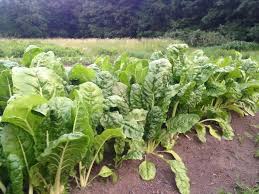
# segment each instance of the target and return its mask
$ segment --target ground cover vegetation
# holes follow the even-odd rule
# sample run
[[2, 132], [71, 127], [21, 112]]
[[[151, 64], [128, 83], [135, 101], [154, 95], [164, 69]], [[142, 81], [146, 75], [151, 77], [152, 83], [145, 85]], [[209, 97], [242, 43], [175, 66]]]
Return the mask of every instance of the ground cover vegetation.
[[[236, 112], [241, 116], [254, 115], [258, 107], [259, 85], [259, 64], [249, 58], [245, 58], [237, 51], [231, 56], [216, 58], [207, 57], [202, 50], [189, 50], [187, 44], [172, 44], [163, 51], [154, 52], [148, 59], [139, 59], [123, 54], [113, 61], [107, 56], [101, 56], [97, 58], [94, 64], [86, 66], [81, 64], [77, 64], [71, 67], [64, 67], [60, 59], [51, 51], [45, 52], [39, 47], [31, 45], [25, 50], [22, 60], [18, 63], [7, 60], [0, 61], [0, 172], [0, 190], [4, 193], [44, 193], [59, 194], [66, 193], [70, 185], [68, 181], [74, 181], [78, 187], [82, 188], [88, 186], [94, 178], [100, 176], [105, 178], [110, 177], [115, 183], [117, 178], [116, 169], [126, 160], [141, 160], [139, 167], [139, 174], [142, 179], [148, 181], [154, 179], [156, 175], [156, 166], [148, 158], [152, 155], [164, 161], [171, 169], [175, 176], [176, 185], [181, 194], [190, 194], [190, 181], [188, 177], [188, 171], [181, 158], [174, 150], [174, 146], [179, 136], [184, 135], [188, 136], [188, 132], [193, 131], [201, 142], [205, 143], [208, 133], [219, 140], [232, 140], [235, 133], [230, 125], [231, 117], [230, 111]], [[92, 169], [95, 164], [100, 164], [108, 155], [113, 157], [114, 165], [109, 167], [104, 165], [97, 174], [92, 174]]]

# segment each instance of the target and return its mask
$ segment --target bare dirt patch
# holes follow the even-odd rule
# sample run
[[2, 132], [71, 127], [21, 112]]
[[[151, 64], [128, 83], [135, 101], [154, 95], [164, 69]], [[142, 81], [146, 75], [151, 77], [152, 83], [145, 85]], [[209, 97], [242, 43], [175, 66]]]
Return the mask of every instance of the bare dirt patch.
[[[234, 114], [232, 117], [232, 127], [234, 128], [236, 136], [233, 141], [219, 141], [208, 135], [207, 138], [207, 142], [203, 144], [199, 142], [194, 134], [190, 134], [190, 139], [183, 136], [178, 141], [175, 150], [182, 158], [188, 170], [188, 174], [191, 181], [191, 194], [217, 194], [222, 187], [229, 192], [234, 192], [234, 187], [237, 182], [241, 182], [250, 186], [255, 185], [258, 180], [259, 182], [259, 160], [254, 158], [255, 148], [255, 141], [250, 137], [259, 131], [251, 125], [259, 124], [259, 113], [254, 117], [249, 117], [241, 118]], [[152, 181], [146, 182], [142, 181], [138, 174], [138, 166], [141, 161], [126, 161], [122, 164], [121, 168], [117, 171], [119, 175], [119, 180], [115, 185], [110, 181], [100, 179], [96, 179], [90, 186], [82, 190], [75, 189], [70, 193], [75, 194], [174, 194], [178, 193], [175, 183], [173, 174], [167, 165], [161, 160], [154, 158], [149, 158], [156, 164], [157, 170], [156, 178]]]

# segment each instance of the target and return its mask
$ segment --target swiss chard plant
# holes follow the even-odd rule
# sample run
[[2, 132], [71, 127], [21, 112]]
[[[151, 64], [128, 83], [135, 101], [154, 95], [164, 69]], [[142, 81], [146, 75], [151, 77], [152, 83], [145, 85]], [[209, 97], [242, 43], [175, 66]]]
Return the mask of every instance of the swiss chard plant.
[[[259, 65], [250, 59], [243, 59], [238, 51], [235, 56], [210, 60], [201, 50], [197, 50], [187, 55], [188, 46], [184, 44], [175, 44], [170, 46], [164, 51], [155, 52], [149, 59], [139, 59], [128, 57], [125, 53], [112, 63], [108, 56], [98, 58], [94, 64], [87, 66], [77, 64], [67, 70], [52, 51], [46, 53], [36, 46], [31, 45], [26, 49], [21, 63], [0, 60], [0, 190], [4, 193], [44, 193], [59, 194], [66, 193], [69, 186], [69, 179], [75, 180], [78, 187], [87, 187], [97, 176], [104, 177], [111, 177], [115, 181], [117, 176], [113, 168], [118, 168], [124, 160], [140, 160], [139, 173], [142, 179], [148, 181], [154, 179], [156, 175], [156, 166], [151, 160], [151, 155], [164, 161], [175, 175], [176, 184], [181, 194], [190, 194], [190, 182], [187, 169], [181, 158], [173, 149], [180, 135], [188, 136], [189, 131], [194, 131], [201, 142], [205, 143], [207, 132], [218, 140], [232, 140], [234, 136], [234, 131], [231, 126], [231, 111], [237, 112], [241, 116], [254, 115], [258, 108], [259, 86]], [[93, 175], [92, 171], [94, 164], [100, 164], [108, 154], [113, 155], [114, 167], [103, 166], [98, 174]]]

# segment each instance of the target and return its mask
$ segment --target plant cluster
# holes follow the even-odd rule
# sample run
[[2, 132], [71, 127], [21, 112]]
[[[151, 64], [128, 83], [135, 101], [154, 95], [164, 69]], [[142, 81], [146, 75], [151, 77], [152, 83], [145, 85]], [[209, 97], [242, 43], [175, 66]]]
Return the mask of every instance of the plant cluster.
[[[143, 160], [139, 167], [139, 174], [143, 180], [150, 180], [156, 177], [156, 167], [148, 158], [149, 154], [164, 160], [175, 174], [176, 183], [180, 193], [185, 194], [190, 193], [190, 185], [186, 167], [180, 157], [173, 149], [175, 143], [179, 135], [185, 134], [193, 128], [201, 142], [206, 142], [206, 131], [219, 140], [223, 139], [232, 140], [234, 132], [230, 125], [230, 111], [234, 111], [242, 116], [254, 114], [258, 105], [259, 77], [259, 71], [258, 64], [250, 59], [242, 59], [241, 54], [237, 52], [235, 57], [227, 57], [212, 61], [199, 50], [190, 55], [186, 56], [187, 44], [173, 44], [168, 47], [165, 52], [155, 52], [149, 60], [132, 58], [124, 54], [112, 63], [108, 57], [99, 57], [94, 64], [87, 66], [77, 64], [70, 68], [65, 68], [53, 52], [44, 52], [38, 47], [31, 45], [25, 51], [21, 63], [6, 61], [0, 61], [0, 160], [0, 188], [3, 193], [42, 193], [61, 194], [67, 191], [69, 177], [73, 178], [79, 187], [87, 187], [96, 176], [111, 177], [115, 182], [117, 177], [113, 169], [103, 166], [97, 175], [91, 176], [91, 169], [95, 163], [99, 164], [105, 157], [107, 153], [114, 156], [115, 169], [125, 160]], [[165, 149], [157, 152], [158, 145]], [[170, 159], [164, 155], [170, 155]]]

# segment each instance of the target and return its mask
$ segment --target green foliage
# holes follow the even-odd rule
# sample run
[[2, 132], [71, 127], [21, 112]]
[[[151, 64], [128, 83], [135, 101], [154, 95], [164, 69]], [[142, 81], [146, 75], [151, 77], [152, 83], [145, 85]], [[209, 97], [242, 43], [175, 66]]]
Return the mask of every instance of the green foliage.
[[139, 166], [139, 173], [142, 179], [146, 181], [153, 180], [155, 177], [156, 173], [156, 169], [155, 165], [151, 162], [147, 161], [143, 161]]
[[[69, 176], [73, 176], [77, 180], [78, 186], [87, 187], [96, 176], [110, 177], [115, 181], [117, 176], [112, 169], [104, 166], [99, 173], [91, 177], [92, 167], [106, 158], [106, 152], [114, 156], [115, 166], [119, 166], [124, 160], [142, 160], [150, 155], [155, 156], [163, 160], [168, 164], [175, 175], [177, 187], [182, 194], [190, 194], [190, 185], [187, 170], [179, 155], [172, 150], [178, 135], [187, 134], [194, 128], [198, 137], [202, 142], [206, 142], [206, 134], [208, 129], [209, 134], [219, 140], [233, 140], [234, 132], [230, 124], [231, 120], [230, 111], [236, 111], [240, 116], [254, 115], [258, 109], [259, 83], [259, 65], [249, 58], [244, 60], [241, 54], [235, 51], [232, 57], [209, 58], [200, 50], [191, 52], [186, 44], [172, 44], [164, 51], [156, 51], [149, 60], [135, 59], [124, 54], [113, 62], [109, 57], [99, 57], [94, 65], [86, 66], [76, 64], [72, 69], [66, 70], [60, 60], [56, 58], [53, 52], [34, 54], [40, 51], [38, 47], [31, 46], [25, 51], [23, 63], [29, 67], [22, 67], [18, 64], [8, 61], [0, 61], [0, 85], [4, 88], [0, 92], [1, 111], [0, 116], [0, 181], [0, 189], [14, 191], [18, 193], [40, 193], [61, 194], [66, 193]], [[155, 178], [156, 169], [154, 164], [146, 160], [139, 165], [140, 176], [144, 180], [151, 180]], [[162, 151], [155, 151], [159, 144], [166, 149]], [[173, 159], [168, 159], [162, 154], [169, 154]]]

